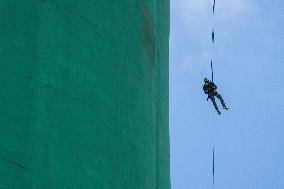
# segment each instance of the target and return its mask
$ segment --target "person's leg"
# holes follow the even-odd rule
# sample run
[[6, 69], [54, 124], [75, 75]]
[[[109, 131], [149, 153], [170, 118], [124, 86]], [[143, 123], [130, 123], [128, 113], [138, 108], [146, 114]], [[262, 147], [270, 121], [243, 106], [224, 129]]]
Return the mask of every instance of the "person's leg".
[[214, 97], [215, 96], [211, 96], [210, 98], [218, 114], [220, 115], [221, 113], [219, 110]]
[[223, 99], [221, 95], [217, 92], [216, 92], [215, 96], [219, 99], [224, 109], [225, 108], [226, 109], [227, 108]]

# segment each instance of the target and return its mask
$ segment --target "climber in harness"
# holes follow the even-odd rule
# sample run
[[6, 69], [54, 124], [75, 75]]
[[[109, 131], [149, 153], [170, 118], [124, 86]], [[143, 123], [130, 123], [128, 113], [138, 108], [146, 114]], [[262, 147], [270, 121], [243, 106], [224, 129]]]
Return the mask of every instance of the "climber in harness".
[[222, 97], [217, 91], [217, 87], [214, 83], [210, 81], [206, 78], [205, 77], [204, 82], [203, 89], [205, 93], [206, 94], [208, 95], [207, 102], [210, 99], [212, 102], [218, 114], [220, 115], [221, 113], [219, 110], [214, 97], [216, 96], [221, 102], [221, 103], [223, 107], [223, 109], [228, 110]]

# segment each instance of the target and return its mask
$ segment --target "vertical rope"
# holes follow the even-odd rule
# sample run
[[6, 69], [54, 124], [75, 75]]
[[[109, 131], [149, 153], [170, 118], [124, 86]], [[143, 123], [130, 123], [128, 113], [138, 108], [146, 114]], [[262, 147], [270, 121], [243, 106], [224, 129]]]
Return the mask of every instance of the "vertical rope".
[[[212, 30], [211, 37], [213, 48], [213, 50], [215, 46], [214, 42], [215, 44], [215, 33], [214, 22], [214, 18], [215, 10], [216, 0], [213, 0], [213, 13], [212, 26]], [[213, 65], [213, 58], [211, 60], [211, 73], [212, 83], [214, 80]], [[213, 55], [211, 56], [213, 57]]]
[[[212, 179], [213, 189], [215, 188], [215, 147], [213, 144], [213, 150], [212, 165]], [[214, 21], [213, 21], [212, 26], [213, 27], [211, 36], [212, 38], [212, 42], [214, 48], [215, 46], [215, 32]], [[213, 61], [211, 58], [211, 74], [212, 82], [214, 82], [214, 78], [213, 65]], [[213, 0], [213, 19], [214, 20], [215, 11], [216, 1], [217, 0]]]
[[212, 169], [213, 183], [213, 189], [215, 188], [215, 150], [213, 145], [213, 163], [212, 161], [213, 164]]
[[216, 1], [214, 0], [213, 7], [213, 15], [215, 12], [215, 7]]
[[213, 27], [212, 34], [212, 42], [214, 46], [215, 38], [215, 34], [214, 29]]
[[213, 61], [211, 59], [211, 76], [212, 82], [214, 82], [214, 78], [213, 65]]

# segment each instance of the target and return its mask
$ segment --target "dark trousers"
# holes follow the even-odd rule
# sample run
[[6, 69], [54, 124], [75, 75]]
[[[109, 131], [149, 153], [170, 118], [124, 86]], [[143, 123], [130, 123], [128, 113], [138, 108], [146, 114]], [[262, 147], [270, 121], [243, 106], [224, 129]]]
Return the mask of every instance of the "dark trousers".
[[209, 97], [211, 100], [216, 110], [219, 112], [219, 110], [214, 97], [215, 96], [219, 99], [223, 107], [226, 107], [225, 103], [221, 95], [216, 91], [213, 92], [213, 93], [209, 95]]

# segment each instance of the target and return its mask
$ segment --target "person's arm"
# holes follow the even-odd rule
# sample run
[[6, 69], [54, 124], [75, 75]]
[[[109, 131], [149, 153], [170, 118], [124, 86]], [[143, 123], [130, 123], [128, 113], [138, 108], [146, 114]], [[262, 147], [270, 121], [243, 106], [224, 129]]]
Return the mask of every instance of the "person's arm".
[[217, 87], [213, 82], [210, 83], [211, 85], [214, 89], [214, 90], [218, 88]]
[[207, 101], [208, 101], [210, 97], [209, 98], [208, 85], [206, 86], [204, 85], [203, 87], [204, 93], [208, 95], [207, 97]]
[[203, 89], [205, 94], [208, 94], [208, 86], [207, 88], [204, 84]]

